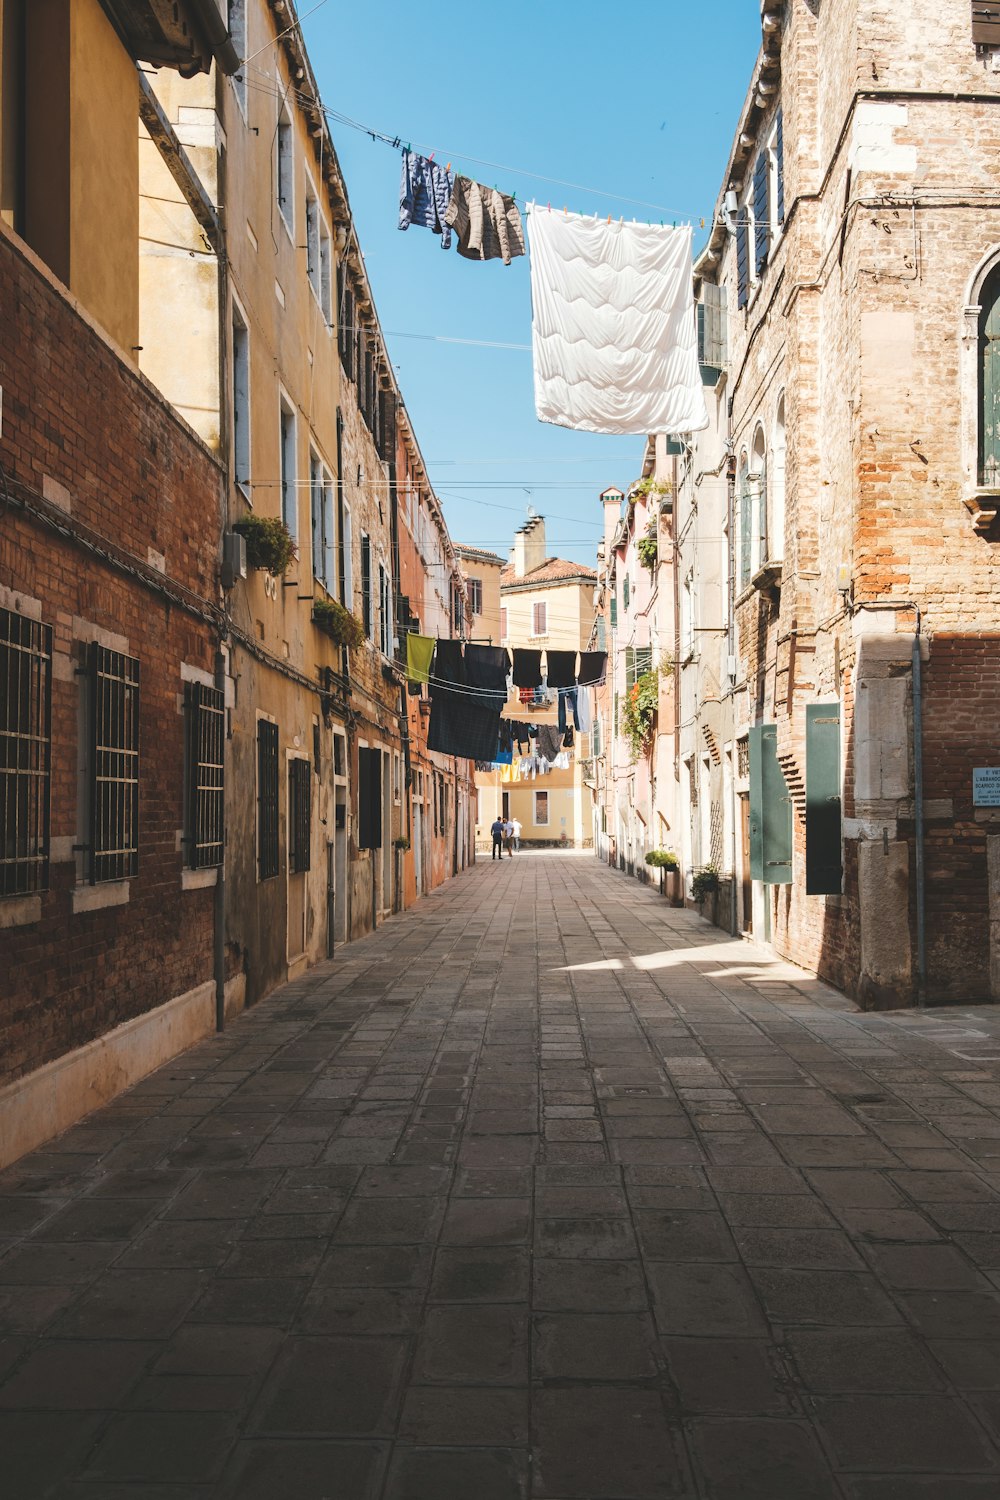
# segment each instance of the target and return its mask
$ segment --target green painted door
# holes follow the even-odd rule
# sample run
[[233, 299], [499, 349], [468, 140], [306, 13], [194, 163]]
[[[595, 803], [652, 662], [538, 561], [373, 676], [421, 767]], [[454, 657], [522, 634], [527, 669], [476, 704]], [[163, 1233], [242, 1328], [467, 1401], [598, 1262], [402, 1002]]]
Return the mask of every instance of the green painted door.
[[806, 711], [806, 894], [839, 894], [842, 889], [842, 816], [841, 793], [840, 702], [808, 705]]
[[777, 755], [777, 727], [771, 723], [751, 728], [749, 736], [750, 772], [750, 852], [751, 878], [761, 880], [766, 884], [789, 884], [792, 880], [792, 810], [791, 797]]
[[751, 880], [764, 880], [763, 848], [763, 808], [762, 804], [763, 790], [761, 740], [764, 726], [751, 727], [748, 734], [749, 756], [749, 839]]

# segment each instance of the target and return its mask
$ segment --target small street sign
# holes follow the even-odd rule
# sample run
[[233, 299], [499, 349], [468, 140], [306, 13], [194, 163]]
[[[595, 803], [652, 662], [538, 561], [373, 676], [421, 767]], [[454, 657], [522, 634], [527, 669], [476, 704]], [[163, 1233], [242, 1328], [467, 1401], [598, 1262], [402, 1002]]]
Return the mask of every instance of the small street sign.
[[975, 807], [1000, 807], [1000, 767], [973, 768], [973, 802]]

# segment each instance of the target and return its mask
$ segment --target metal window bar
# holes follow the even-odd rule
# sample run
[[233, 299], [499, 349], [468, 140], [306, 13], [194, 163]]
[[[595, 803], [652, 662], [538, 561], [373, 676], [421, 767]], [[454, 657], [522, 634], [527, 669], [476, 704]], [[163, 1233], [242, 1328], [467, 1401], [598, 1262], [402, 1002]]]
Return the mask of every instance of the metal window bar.
[[0, 896], [31, 894], [48, 890], [51, 746], [51, 683], [52, 627], [0, 608]]
[[90, 649], [90, 691], [91, 695], [89, 883], [128, 879], [138, 872], [139, 774], [139, 709], [140, 663], [137, 659], [92, 642]]
[[224, 767], [225, 711], [223, 691], [198, 683], [188, 684], [188, 718], [189, 824], [187, 832], [187, 853], [190, 866], [196, 869], [222, 866], [224, 858]]
[[292, 873], [303, 873], [309, 871], [311, 864], [311, 768], [308, 760], [296, 759], [289, 762], [289, 867]]
[[279, 789], [278, 784], [278, 726], [262, 719], [258, 725], [258, 879], [263, 880], [278, 876]]

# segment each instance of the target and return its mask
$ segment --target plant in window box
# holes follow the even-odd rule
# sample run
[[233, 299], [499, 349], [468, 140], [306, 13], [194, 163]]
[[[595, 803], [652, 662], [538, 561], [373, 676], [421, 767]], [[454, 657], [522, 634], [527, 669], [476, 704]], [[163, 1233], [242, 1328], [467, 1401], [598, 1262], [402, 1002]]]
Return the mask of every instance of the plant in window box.
[[359, 647], [365, 639], [365, 632], [360, 621], [336, 600], [319, 598], [313, 601], [312, 616], [313, 622], [336, 643], [348, 647]]
[[638, 759], [648, 747], [657, 713], [659, 692], [658, 673], [655, 669], [641, 675], [626, 695], [622, 709], [621, 723], [622, 733], [628, 743], [634, 760]]
[[393, 839], [393, 846], [396, 850], [403, 851], [409, 850], [411, 846], [409, 837], [402, 835]]
[[254, 515], [246, 516], [235, 522], [233, 529], [245, 538], [248, 567], [266, 571], [281, 577], [287, 570], [295, 555], [295, 542], [284, 522], [277, 518]]
[[650, 529], [637, 541], [637, 551], [641, 565], [651, 571], [655, 570], [658, 559], [658, 544], [655, 530]]
[[677, 856], [672, 850], [662, 849], [654, 849], [647, 852], [645, 859], [646, 864], [659, 869], [676, 870], [679, 862]]

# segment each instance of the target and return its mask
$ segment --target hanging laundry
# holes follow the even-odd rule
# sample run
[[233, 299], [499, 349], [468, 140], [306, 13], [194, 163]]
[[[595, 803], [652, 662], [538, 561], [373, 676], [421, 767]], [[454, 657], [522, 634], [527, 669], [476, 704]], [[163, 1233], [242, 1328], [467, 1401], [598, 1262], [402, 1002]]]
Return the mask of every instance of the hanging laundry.
[[522, 721], [512, 721], [513, 725], [514, 738], [519, 750], [523, 753], [529, 749], [531, 737], [529, 731], [529, 726]]
[[558, 727], [561, 733], [567, 731], [567, 709], [571, 709], [573, 717], [574, 726], [579, 730], [581, 726], [579, 721], [578, 704], [579, 688], [573, 687], [566, 689], [560, 689], [558, 696]]
[[493, 760], [497, 749], [499, 734], [499, 712], [487, 704], [480, 703], [469, 693], [461, 642], [448, 639], [438, 639], [436, 644], [435, 677], [427, 742], [428, 750], [474, 760]]
[[514, 736], [514, 725], [512, 721], [502, 718], [499, 720], [499, 732], [498, 741], [500, 750], [504, 751], [511, 752], [513, 748]]
[[455, 178], [451, 199], [445, 214], [445, 222], [456, 229], [459, 255], [476, 260], [502, 259], [507, 266], [513, 257], [525, 255], [525, 243], [521, 216], [513, 198], [458, 174]]
[[571, 725], [566, 727], [563, 735], [562, 744], [565, 749], [573, 748], [574, 742], [574, 727]]
[[449, 249], [451, 242], [451, 228], [445, 217], [452, 195], [454, 185], [452, 175], [433, 161], [415, 152], [404, 150], [402, 156], [399, 217], [398, 228], [405, 231], [411, 224], [428, 228], [441, 235], [442, 249]]
[[434, 639], [413, 633], [407, 633], [407, 678], [411, 683], [428, 684], [435, 644]]
[[546, 654], [547, 660], [547, 672], [546, 681], [549, 689], [572, 688], [576, 683], [576, 672], [577, 652], [548, 650]]
[[588, 688], [578, 688], [577, 697], [577, 721], [579, 730], [583, 733], [590, 733], [593, 723], [592, 690]]
[[533, 703], [535, 690], [531, 688], [522, 688], [518, 690], [519, 701], [523, 705], [529, 705]]
[[571, 757], [567, 751], [563, 748], [552, 763], [552, 770], [568, 770], [571, 766]]
[[490, 698], [483, 696], [482, 702], [489, 702], [500, 712], [507, 700], [507, 679], [510, 668], [510, 659], [506, 648], [469, 643], [465, 648], [465, 665], [469, 684], [483, 693], [490, 693]]
[[513, 762], [509, 764], [502, 764], [500, 778], [502, 783], [506, 784], [518, 782], [520, 779], [520, 762]]
[[607, 652], [603, 651], [581, 652], [580, 663], [580, 668], [577, 679], [578, 687], [603, 685], [606, 676], [607, 660]]
[[520, 689], [539, 689], [542, 683], [541, 664], [541, 651], [516, 648], [513, 651], [513, 683]]
[[539, 725], [537, 743], [539, 755], [550, 763], [555, 760], [560, 751], [562, 742], [562, 733], [555, 725]]
[[709, 424], [698, 360], [692, 284], [691, 229], [617, 222], [531, 207], [529, 226], [532, 332], [536, 414], [539, 420], [570, 428], [607, 434], [640, 435], [702, 431]]

